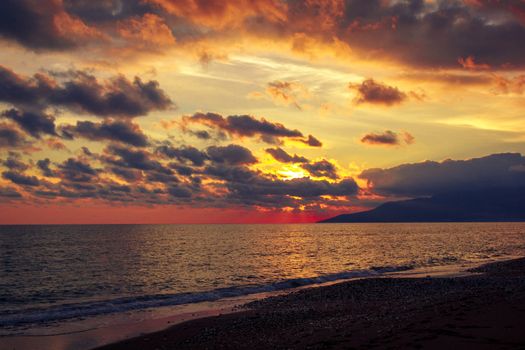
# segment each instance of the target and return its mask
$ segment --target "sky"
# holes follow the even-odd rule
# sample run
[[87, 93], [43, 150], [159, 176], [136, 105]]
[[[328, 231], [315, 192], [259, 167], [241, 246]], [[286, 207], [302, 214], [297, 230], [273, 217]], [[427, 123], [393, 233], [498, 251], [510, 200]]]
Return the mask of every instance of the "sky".
[[494, 0], [420, 1], [383, 0], [1, 0], [0, 11], [0, 224], [77, 223], [275, 223], [312, 222], [342, 213], [366, 210], [388, 201], [430, 196], [440, 192], [525, 187], [525, 125], [523, 121], [525, 78], [525, 0]]

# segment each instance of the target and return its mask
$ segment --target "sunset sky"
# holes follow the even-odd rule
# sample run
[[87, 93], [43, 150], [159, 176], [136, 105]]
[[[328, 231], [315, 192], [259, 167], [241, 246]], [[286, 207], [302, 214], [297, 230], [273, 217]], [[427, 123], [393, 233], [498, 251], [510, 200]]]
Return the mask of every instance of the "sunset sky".
[[435, 1], [355, 0], [1, 0], [0, 11], [0, 223], [192, 223], [311, 222], [337, 214], [365, 210], [387, 201], [433, 195], [438, 192], [493, 187], [525, 186], [525, 122], [525, 1], [493, 0]]

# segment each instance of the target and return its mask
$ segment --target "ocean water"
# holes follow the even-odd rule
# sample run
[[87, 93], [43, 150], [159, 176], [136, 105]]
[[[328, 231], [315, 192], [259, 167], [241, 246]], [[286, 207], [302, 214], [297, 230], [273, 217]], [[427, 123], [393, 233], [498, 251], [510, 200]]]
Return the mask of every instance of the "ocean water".
[[317, 224], [295, 225], [103, 225], [53, 226], [0, 226], [0, 329], [39, 326], [55, 322], [68, 322], [93, 316], [205, 301], [212, 301], [227, 297], [278, 290], [348, 278], [380, 275], [387, 272], [434, 266], [486, 261], [525, 254], [525, 223], [420, 223], [416, 224]]

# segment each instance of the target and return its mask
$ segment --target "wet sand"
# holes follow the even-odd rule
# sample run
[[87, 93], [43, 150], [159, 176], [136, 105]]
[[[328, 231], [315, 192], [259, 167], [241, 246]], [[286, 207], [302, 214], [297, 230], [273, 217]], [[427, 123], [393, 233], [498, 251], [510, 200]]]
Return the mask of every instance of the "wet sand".
[[195, 320], [179, 324], [165, 330], [131, 339], [99, 348], [106, 350], [133, 349], [291, 349], [405, 348], [438, 349], [448, 348], [467, 349], [525, 349], [525, 258], [485, 265], [474, 270], [472, 276], [449, 278], [430, 277], [418, 278], [375, 278], [344, 282], [323, 287], [300, 290], [289, 294], [268, 298], [250, 303], [240, 312]]

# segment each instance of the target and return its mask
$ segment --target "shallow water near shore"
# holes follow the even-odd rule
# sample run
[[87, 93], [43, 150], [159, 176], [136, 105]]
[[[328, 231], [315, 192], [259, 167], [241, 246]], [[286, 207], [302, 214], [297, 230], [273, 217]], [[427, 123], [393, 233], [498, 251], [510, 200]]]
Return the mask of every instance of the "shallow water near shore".
[[[344, 279], [383, 275], [399, 271], [406, 273], [420, 269], [431, 270], [441, 266], [461, 266], [525, 255], [525, 223], [427, 223], [423, 224], [344, 224], [322, 225], [168, 225], [0, 226], [1, 267], [0, 282], [0, 320], [2, 336], [23, 336], [42, 335], [42, 329], [49, 334], [66, 331], [78, 332], [105, 326], [117, 319], [121, 322], [126, 318], [130, 320], [158, 319], [173, 313], [193, 315], [197, 304], [201, 311], [220, 310], [224, 312], [233, 305], [248, 300], [247, 295], [258, 295]], [[229, 297], [239, 298], [221, 309], [220, 302]]]

